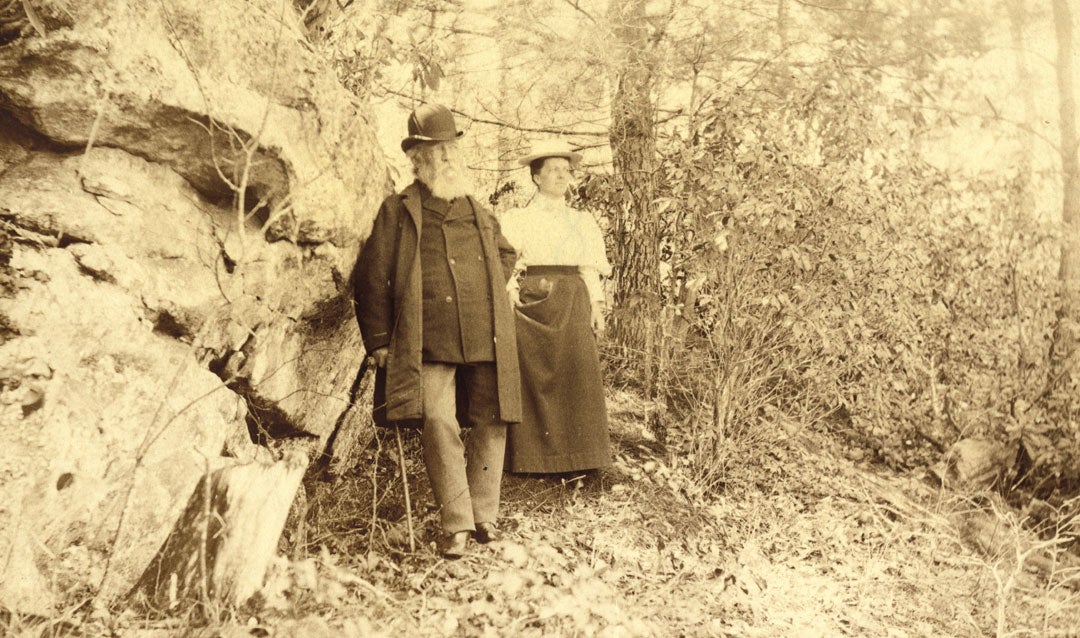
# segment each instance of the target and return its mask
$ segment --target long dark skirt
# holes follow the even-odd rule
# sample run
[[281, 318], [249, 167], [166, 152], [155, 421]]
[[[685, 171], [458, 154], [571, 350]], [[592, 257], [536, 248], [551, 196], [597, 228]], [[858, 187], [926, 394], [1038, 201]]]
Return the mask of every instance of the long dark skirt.
[[509, 426], [506, 469], [518, 473], [560, 473], [596, 468], [610, 463], [610, 445], [597, 346], [591, 327], [591, 305], [586, 285], [575, 269], [560, 267], [530, 268], [521, 284], [521, 305], [515, 312], [522, 386], [523, 421]]

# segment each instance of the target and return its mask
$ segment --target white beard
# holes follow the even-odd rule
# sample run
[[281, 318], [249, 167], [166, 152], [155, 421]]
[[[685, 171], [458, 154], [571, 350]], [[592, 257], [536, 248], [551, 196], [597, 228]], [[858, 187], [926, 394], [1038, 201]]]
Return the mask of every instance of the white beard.
[[427, 186], [434, 196], [444, 199], [448, 201], [460, 197], [471, 194], [473, 184], [466, 174], [464, 165], [457, 166], [440, 163], [436, 165], [429, 163], [425, 163], [416, 167], [416, 177]]

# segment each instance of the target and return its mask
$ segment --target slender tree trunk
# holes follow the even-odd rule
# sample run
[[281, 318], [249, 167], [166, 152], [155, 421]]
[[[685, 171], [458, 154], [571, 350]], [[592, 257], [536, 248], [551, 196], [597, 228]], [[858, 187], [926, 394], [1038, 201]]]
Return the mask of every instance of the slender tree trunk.
[[[516, 163], [514, 159], [516, 148], [508, 127], [498, 127], [496, 143], [497, 147], [496, 152], [498, 160], [496, 192], [505, 183], [522, 171], [515, 172]], [[512, 103], [511, 98], [509, 65], [513, 54], [509, 49], [509, 43], [500, 41], [499, 47], [501, 65], [498, 74], [498, 84], [499, 104], [503, 108]], [[504, 32], [508, 28], [505, 20], [500, 17], [500, 31]], [[525, 183], [520, 186], [527, 192], [529, 184]], [[500, 113], [505, 117], [507, 113]]]
[[653, 203], [656, 162], [655, 114], [651, 96], [655, 62], [650, 54], [644, 0], [610, 0], [609, 16], [614, 27], [620, 60], [611, 107], [610, 144], [613, 158], [616, 199], [612, 224], [614, 237], [613, 268], [615, 312], [611, 335], [625, 352], [649, 361], [654, 353], [654, 329], [660, 310], [659, 251], [659, 222]]
[[[1037, 116], [1034, 98], [1035, 92], [1030, 85], [1031, 75], [1024, 37], [1024, 31], [1027, 19], [1023, 4], [1025, 0], [1010, 0], [1007, 4], [1010, 21], [1010, 31], [1014, 52], [1014, 65], [1018, 91], [1022, 97], [1023, 107], [1023, 123], [1030, 126], [1035, 122]], [[1024, 195], [1026, 204], [1033, 204], [1031, 200], [1033, 181], [1033, 159], [1034, 137], [1029, 129], [1021, 131], [1023, 142], [1019, 159], [1020, 163], [1019, 170], [1022, 184], [1026, 191]]]
[[777, 0], [777, 15], [776, 13], [777, 34], [782, 53], [782, 55], [786, 55], [786, 51], [789, 45], [789, 36], [788, 25], [789, 21], [788, 0]]
[[1073, 42], [1074, 25], [1069, 0], [1052, 0], [1058, 48], [1056, 68], [1059, 93], [1060, 142], [1063, 177], [1062, 238], [1059, 274], [1060, 300], [1052, 350], [1053, 377], [1056, 381], [1055, 385], [1065, 382], [1074, 374], [1077, 344], [1080, 339], [1080, 167], [1077, 156], [1078, 142], [1073, 60], [1075, 53]]
[[[1038, 121], [1025, 40], [1025, 28], [1029, 18], [1024, 0], [1008, 0], [1006, 4], [1014, 53], [1014, 65], [1016, 81], [1016, 89], [1022, 97], [1023, 108], [1022, 121], [1025, 126], [1019, 132], [1021, 144], [1017, 165], [1016, 199], [998, 210], [999, 222], [1007, 224], [1015, 237], [1030, 225], [1035, 209], [1035, 180], [1033, 155], [1036, 141], [1031, 127]], [[1012, 283], [1012, 307], [1017, 333], [1016, 369], [1018, 374], [1024, 375], [1030, 346], [1026, 331], [1022, 299], [1022, 288], [1019, 281], [1018, 265], [1024, 246], [1018, 242], [1010, 242], [1009, 259]]]

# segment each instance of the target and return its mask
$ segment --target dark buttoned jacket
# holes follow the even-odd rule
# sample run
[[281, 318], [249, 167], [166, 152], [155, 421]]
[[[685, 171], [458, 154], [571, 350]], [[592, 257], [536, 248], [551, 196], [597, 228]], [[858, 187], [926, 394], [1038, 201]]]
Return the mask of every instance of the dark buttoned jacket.
[[[422, 420], [422, 370], [424, 342], [437, 337], [425, 333], [424, 288], [421, 249], [423, 221], [422, 187], [415, 182], [399, 193], [389, 196], [380, 207], [371, 232], [360, 253], [353, 274], [355, 309], [365, 348], [370, 353], [382, 347], [389, 349], [386, 367], [376, 371], [375, 418], [380, 426], [390, 423], [414, 425]], [[493, 352], [498, 378], [499, 417], [506, 422], [521, 421], [520, 383], [513, 313], [505, 288], [516, 258], [514, 250], [502, 235], [497, 221], [491, 213], [472, 197], [466, 199], [474, 214], [486, 283], [489, 304], [484, 310], [490, 318]]]
[[494, 362], [494, 337], [492, 313], [492, 299], [475, 212], [469, 199], [465, 197], [449, 201], [434, 197], [422, 186], [422, 230], [420, 238], [422, 281], [423, 360], [427, 362], [460, 363]]

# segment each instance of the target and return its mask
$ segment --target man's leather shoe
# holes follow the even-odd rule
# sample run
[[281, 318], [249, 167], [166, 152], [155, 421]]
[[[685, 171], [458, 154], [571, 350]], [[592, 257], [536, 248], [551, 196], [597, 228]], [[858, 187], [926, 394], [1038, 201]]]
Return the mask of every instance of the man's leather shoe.
[[475, 539], [480, 543], [484, 544], [501, 540], [501, 535], [496, 527], [493, 523], [477, 523], [474, 535]]
[[468, 539], [470, 535], [470, 531], [461, 531], [459, 532], [442, 535], [437, 542], [437, 548], [440, 555], [447, 558], [458, 558], [465, 554]]

